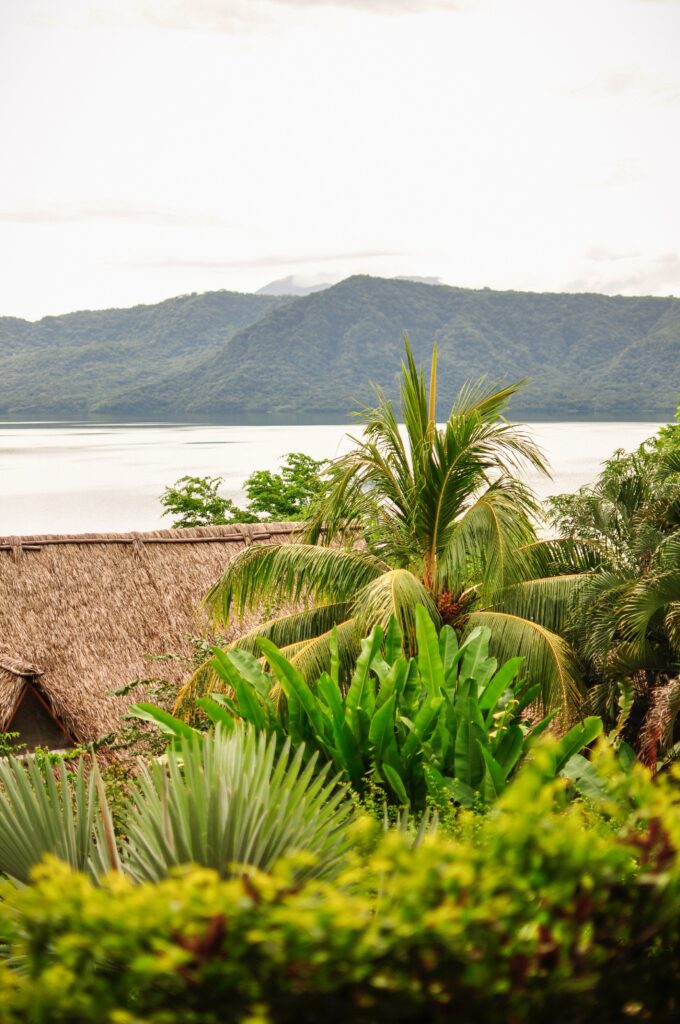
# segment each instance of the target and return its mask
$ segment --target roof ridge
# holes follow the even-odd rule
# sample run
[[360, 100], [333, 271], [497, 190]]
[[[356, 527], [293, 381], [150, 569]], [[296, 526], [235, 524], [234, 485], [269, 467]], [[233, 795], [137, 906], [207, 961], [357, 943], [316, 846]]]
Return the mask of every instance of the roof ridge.
[[18, 536], [14, 535], [0, 536], [0, 550], [13, 550], [24, 547], [36, 547], [41, 545], [114, 543], [127, 544], [152, 543], [198, 543], [207, 541], [238, 542], [274, 535], [290, 535], [300, 528], [300, 523], [263, 522], [251, 524], [227, 524], [220, 526], [210, 526], [172, 529], [168, 528], [151, 531], [133, 531], [117, 533], [44, 534]]

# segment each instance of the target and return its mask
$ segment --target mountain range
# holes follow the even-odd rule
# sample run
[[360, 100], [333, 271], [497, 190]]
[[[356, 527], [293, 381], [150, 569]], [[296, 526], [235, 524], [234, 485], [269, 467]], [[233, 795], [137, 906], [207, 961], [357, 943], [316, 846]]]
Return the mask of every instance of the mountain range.
[[677, 405], [680, 386], [680, 299], [465, 289], [406, 280], [353, 276], [335, 285], [301, 296], [215, 292], [177, 297], [158, 304], [127, 309], [81, 312], [29, 321], [0, 317], [0, 417], [49, 418], [95, 416], [154, 418], [255, 419], [344, 416], [371, 400], [370, 380], [395, 396], [404, 336], [408, 333], [417, 361], [427, 362], [435, 340], [439, 351], [439, 392], [449, 404], [462, 382], [485, 375], [494, 383], [530, 378], [513, 403], [512, 414], [524, 418], [670, 419]]

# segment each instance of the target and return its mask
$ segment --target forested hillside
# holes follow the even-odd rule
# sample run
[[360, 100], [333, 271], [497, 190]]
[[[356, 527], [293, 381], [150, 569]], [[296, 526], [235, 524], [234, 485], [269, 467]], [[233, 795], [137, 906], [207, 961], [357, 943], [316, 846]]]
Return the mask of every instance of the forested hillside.
[[634, 298], [584, 294], [543, 294], [473, 290], [359, 276], [305, 297], [285, 299], [223, 292], [187, 296], [154, 306], [48, 318], [36, 324], [0, 319], [3, 372], [0, 382], [0, 409], [4, 415], [93, 413], [166, 417], [188, 415], [207, 417], [343, 415], [370, 399], [369, 378], [394, 393], [405, 333], [409, 334], [417, 360], [427, 360], [433, 340], [440, 346], [440, 393], [447, 403], [464, 380], [485, 374], [494, 382], [530, 377], [529, 384], [512, 406], [517, 416], [583, 418], [670, 418], [676, 407], [680, 385], [680, 300], [671, 298]]
[[117, 402], [128, 389], [146, 381], [159, 396], [164, 395], [165, 379], [220, 351], [239, 328], [249, 325], [287, 299], [223, 291], [181, 296], [153, 305], [142, 305], [127, 309], [88, 311], [46, 317], [36, 323], [0, 316], [0, 416], [72, 416], [96, 411], [99, 403]]

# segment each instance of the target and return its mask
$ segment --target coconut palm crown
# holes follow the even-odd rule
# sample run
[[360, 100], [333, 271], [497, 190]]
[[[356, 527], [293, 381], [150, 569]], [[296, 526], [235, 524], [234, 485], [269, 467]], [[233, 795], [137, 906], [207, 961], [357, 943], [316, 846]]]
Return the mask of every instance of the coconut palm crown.
[[[406, 357], [401, 367], [401, 424], [392, 402], [375, 386], [376, 406], [359, 413], [367, 425], [349, 453], [331, 464], [326, 494], [319, 500], [297, 543], [273, 546], [252, 545], [233, 560], [205, 599], [218, 626], [266, 604], [298, 609], [262, 623], [231, 645], [258, 653], [256, 636], [274, 640], [310, 681], [329, 666], [331, 631], [336, 628], [341, 661], [348, 671], [359, 649], [359, 640], [376, 622], [385, 628], [392, 613], [399, 619], [405, 637], [414, 636], [415, 606], [423, 604], [438, 627], [446, 621], [462, 632], [483, 624], [491, 627], [494, 653], [500, 659], [522, 654], [527, 678], [541, 683], [547, 705], [573, 705], [579, 685], [569, 648], [560, 635], [567, 599], [587, 566], [579, 563], [573, 543], [538, 541], [534, 525], [538, 512], [537, 502], [518, 474], [528, 466], [547, 474], [544, 458], [526, 430], [507, 421], [502, 414], [523, 382], [497, 388], [484, 382], [463, 386], [443, 426], [436, 423], [437, 355], [434, 348], [429, 387], [406, 342]], [[191, 696], [198, 684], [195, 678], [181, 697]]]

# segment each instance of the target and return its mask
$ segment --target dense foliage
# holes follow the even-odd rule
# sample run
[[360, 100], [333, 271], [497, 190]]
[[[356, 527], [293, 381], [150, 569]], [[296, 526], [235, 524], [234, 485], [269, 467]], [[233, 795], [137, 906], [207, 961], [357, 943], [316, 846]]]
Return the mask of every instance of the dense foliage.
[[171, 515], [173, 528], [187, 528], [243, 522], [253, 522], [257, 519], [238, 507], [233, 501], [219, 494], [219, 489], [224, 480], [220, 477], [194, 477], [185, 475], [177, 480], [174, 485], [166, 487], [159, 500], [164, 509], [162, 516]]
[[[522, 658], [514, 658], [499, 668], [496, 659], [488, 656], [490, 631], [477, 626], [460, 645], [452, 628], [445, 625], [438, 637], [427, 611], [420, 605], [416, 610], [417, 657], [404, 657], [402, 635], [396, 618], [391, 618], [385, 635], [378, 625], [362, 643], [354, 674], [346, 690], [341, 684], [337, 631], [331, 637], [331, 670], [309, 683], [269, 640], [259, 639], [260, 649], [272, 671], [267, 674], [254, 656], [238, 649], [230, 652], [216, 649], [212, 666], [224, 689], [197, 703], [213, 722], [232, 729], [240, 719], [299, 748], [318, 752], [323, 760], [331, 762], [357, 794], [380, 792], [383, 798], [422, 812], [428, 803], [444, 811], [454, 802], [468, 807], [492, 803], [505, 789], [512, 774], [556, 713], [539, 719], [535, 711], [542, 687], [528, 685], [520, 680]], [[562, 772], [572, 757], [601, 732], [601, 720], [592, 717], [574, 726], [559, 742], [551, 774]], [[146, 702], [131, 709], [181, 741], [186, 734], [185, 722]]]
[[244, 483], [244, 489], [247, 499], [247, 512], [261, 518], [284, 522], [304, 519], [314, 501], [323, 493], [325, 485], [321, 474], [326, 463], [322, 460], [316, 460], [304, 453], [288, 453], [282, 461], [280, 471], [259, 470], [252, 473]]
[[427, 835], [416, 848], [402, 835], [390, 834], [376, 843], [375, 828], [354, 826], [355, 855], [333, 881], [293, 882], [297, 859], [279, 864], [272, 875], [255, 873], [244, 879], [221, 880], [215, 871], [188, 867], [158, 884], [134, 885], [120, 876], [110, 876], [100, 888], [56, 861], [45, 862], [28, 888], [4, 887], [0, 904], [0, 1000], [5, 1024], [33, 1021], [48, 1024], [225, 1024], [229, 1022], [356, 1022], [360, 1024], [400, 1021], [537, 1024], [636, 1021], [670, 1024], [678, 1014], [676, 967], [680, 944], [680, 814], [677, 782], [653, 785], [641, 766], [623, 774], [604, 749], [595, 762], [606, 784], [598, 804], [565, 803], [563, 782], [544, 783], [546, 749], [516, 778], [489, 816], [463, 815], [455, 836]]
[[597, 556], [597, 569], [585, 577], [577, 590], [570, 615], [569, 637], [580, 657], [589, 689], [589, 705], [613, 722], [620, 685], [628, 680], [632, 699], [626, 730], [645, 762], [654, 768], [658, 761], [674, 753], [675, 723], [680, 704], [680, 426], [669, 426], [632, 453], [616, 452], [604, 467], [596, 482], [573, 493], [550, 499], [553, 521], [563, 536], [587, 543]]
[[502, 660], [521, 655], [529, 681], [541, 683], [546, 704], [571, 707], [580, 686], [568, 648], [560, 635], [566, 603], [584, 567], [577, 544], [538, 542], [535, 531], [536, 501], [518, 476], [523, 467], [545, 468], [540, 452], [526, 431], [503, 418], [507, 405], [519, 384], [498, 389], [483, 383], [463, 387], [443, 425], [436, 424], [437, 364], [435, 348], [428, 387], [407, 343], [401, 378], [400, 413], [378, 388], [375, 408], [365, 410], [368, 425], [349, 453], [331, 463], [329, 487], [315, 504], [306, 529], [306, 543], [250, 546], [233, 559], [206, 599], [219, 625], [265, 604], [301, 606], [303, 610], [259, 624], [233, 644], [257, 652], [257, 637], [265, 635], [280, 645], [308, 679], [329, 668], [331, 627], [336, 626], [343, 673], [347, 675], [361, 639], [377, 623], [384, 628], [394, 614], [408, 643], [414, 639], [415, 606], [424, 605], [435, 623], [448, 622], [461, 631], [477, 625], [492, 629], [493, 653]]
[[0, 318], [3, 377], [0, 381], [0, 414], [46, 416], [114, 412], [156, 418], [196, 415], [215, 417], [307, 417], [321, 413], [345, 416], [359, 402], [370, 401], [369, 379], [382, 385], [395, 398], [400, 338], [408, 331], [417, 360], [424, 360], [434, 337], [440, 347], [443, 394], [454, 395], [465, 380], [490, 372], [501, 381], [529, 375], [532, 384], [513, 401], [513, 416], [574, 418], [668, 418], [675, 407], [680, 380], [674, 370], [680, 363], [680, 301], [672, 298], [633, 298], [587, 294], [541, 294], [463, 289], [357, 276], [319, 293], [296, 299], [219, 292], [184, 296], [153, 306], [48, 317], [35, 324], [12, 318]]
[[[122, 412], [133, 412], [146, 419], [155, 419], [163, 406], [173, 419], [189, 411], [170, 397], [178, 391], [176, 381], [204, 359], [221, 352], [237, 330], [266, 315], [285, 299], [223, 291], [180, 296], [157, 304], [121, 309], [76, 312], [61, 316], [48, 316], [34, 323], [14, 318], [0, 317], [0, 349], [4, 371], [0, 380], [0, 415], [73, 416], [100, 412], [109, 402]], [[152, 381], [156, 400], [142, 396]]]

